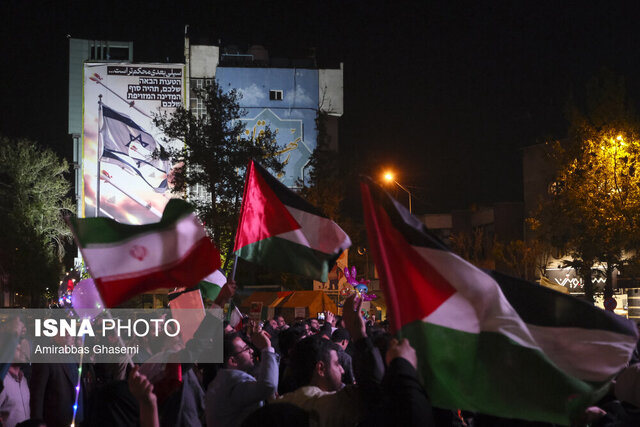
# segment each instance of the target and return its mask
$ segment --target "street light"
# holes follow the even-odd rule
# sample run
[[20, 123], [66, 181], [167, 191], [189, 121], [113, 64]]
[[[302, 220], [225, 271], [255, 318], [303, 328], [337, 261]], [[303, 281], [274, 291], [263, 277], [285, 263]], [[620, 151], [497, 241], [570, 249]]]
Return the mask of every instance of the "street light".
[[412, 213], [412, 195], [410, 191], [398, 182], [396, 181], [393, 173], [389, 171], [388, 171], [384, 173], [383, 177], [386, 182], [390, 183], [394, 183], [397, 185], [408, 194], [408, 198], [409, 204], [408, 202], [409, 213]]

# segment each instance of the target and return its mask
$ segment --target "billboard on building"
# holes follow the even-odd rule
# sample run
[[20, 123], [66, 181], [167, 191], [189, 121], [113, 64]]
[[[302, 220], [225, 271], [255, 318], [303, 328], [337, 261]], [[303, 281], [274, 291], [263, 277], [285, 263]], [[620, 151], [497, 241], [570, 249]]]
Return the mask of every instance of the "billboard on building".
[[284, 172], [276, 176], [287, 187], [299, 187], [298, 182], [308, 178], [308, 167], [311, 155], [317, 145], [317, 131], [315, 121], [317, 112], [320, 107], [318, 73], [316, 69], [251, 68], [217, 67], [216, 78], [224, 90], [236, 89], [241, 96], [238, 104], [248, 113], [242, 119], [245, 125], [245, 138], [255, 138], [268, 127], [275, 135], [279, 149], [277, 154], [284, 167]]
[[167, 142], [165, 137], [153, 124], [153, 114], [172, 113], [178, 106], [183, 105], [184, 64], [141, 64], [87, 63], [84, 68], [83, 103], [82, 203], [81, 215], [85, 217], [106, 216], [127, 224], [144, 224], [158, 221], [168, 200], [172, 197], [169, 178], [173, 165], [153, 156], [154, 151], [173, 142]]

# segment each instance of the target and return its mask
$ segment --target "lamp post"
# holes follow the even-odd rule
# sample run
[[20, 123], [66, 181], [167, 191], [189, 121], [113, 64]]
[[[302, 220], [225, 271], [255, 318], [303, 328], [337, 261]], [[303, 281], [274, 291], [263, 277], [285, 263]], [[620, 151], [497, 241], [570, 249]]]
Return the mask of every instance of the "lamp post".
[[409, 213], [412, 213], [412, 195], [410, 191], [398, 182], [396, 181], [393, 173], [391, 172], [386, 172], [383, 177], [385, 181], [390, 183], [392, 182], [394, 183], [408, 194], [408, 203]]

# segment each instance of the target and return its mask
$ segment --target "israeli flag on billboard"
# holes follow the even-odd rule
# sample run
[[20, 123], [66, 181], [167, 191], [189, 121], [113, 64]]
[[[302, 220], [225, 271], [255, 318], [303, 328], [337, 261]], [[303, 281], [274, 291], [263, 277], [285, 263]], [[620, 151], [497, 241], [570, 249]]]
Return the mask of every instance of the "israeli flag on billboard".
[[153, 137], [129, 117], [112, 109], [102, 103], [102, 118], [103, 124], [100, 131], [102, 142], [100, 152], [100, 161], [118, 164], [130, 173], [138, 175], [151, 187], [157, 192], [162, 193], [167, 190], [167, 175], [171, 169], [168, 161], [153, 158], [153, 152], [160, 147]]

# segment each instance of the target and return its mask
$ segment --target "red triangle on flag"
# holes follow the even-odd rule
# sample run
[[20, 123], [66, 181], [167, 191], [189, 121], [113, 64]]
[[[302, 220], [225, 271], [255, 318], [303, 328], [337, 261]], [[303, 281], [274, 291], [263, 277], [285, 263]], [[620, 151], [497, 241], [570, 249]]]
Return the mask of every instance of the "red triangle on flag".
[[252, 160], [249, 165], [245, 185], [239, 224], [236, 236], [234, 251], [253, 243], [280, 234], [302, 228], [301, 227], [256, 168]]

